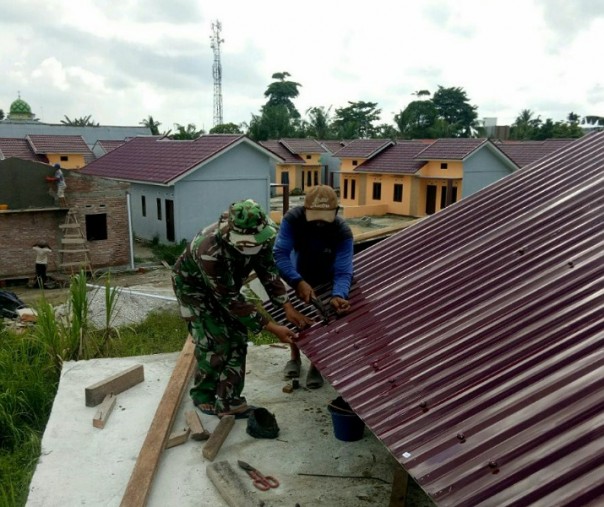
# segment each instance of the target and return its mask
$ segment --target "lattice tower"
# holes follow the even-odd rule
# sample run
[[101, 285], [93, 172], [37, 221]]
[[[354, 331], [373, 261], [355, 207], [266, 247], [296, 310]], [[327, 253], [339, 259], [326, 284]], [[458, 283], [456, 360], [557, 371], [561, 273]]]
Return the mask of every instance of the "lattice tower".
[[222, 87], [222, 72], [220, 56], [220, 46], [224, 41], [220, 35], [222, 27], [221, 23], [218, 20], [212, 23], [212, 28], [211, 45], [214, 55], [213, 69], [214, 89], [214, 103], [213, 124], [216, 126], [223, 123]]

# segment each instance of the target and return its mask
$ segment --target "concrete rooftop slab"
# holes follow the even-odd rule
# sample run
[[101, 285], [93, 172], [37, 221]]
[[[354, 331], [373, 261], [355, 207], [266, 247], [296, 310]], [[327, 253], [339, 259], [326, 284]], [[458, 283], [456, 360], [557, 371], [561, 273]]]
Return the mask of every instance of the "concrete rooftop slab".
[[[289, 350], [275, 347], [249, 345], [245, 394], [249, 403], [266, 408], [274, 413], [281, 430], [277, 440], [255, 439], [246, 433], [247, 420], [238, 420], [213, 462], [228, 461], [249, 490], [268, 506], [347, 506], [388, 505], [395, 462], [384, 446], [366, 428], [363, 439], [355, 442], [345, 442], [335, 439], [327, 404], [339, 395], [327, 384], [317, 391], [303, 388], [308, 362], [304, 357], [301, 387], [290, 394], [283, 393], [282, 368], [289, 356]], [[31, 507], [76, 505], [99, 506], [119, 506], [143, 442], [177, 360], [179, 353], [150, 356], [70, 362], [64, 363], [58, 391], [43, 439], [41, 456], [31, 483], [27, 505]], [[211, 463], [202, 456], [203, 442], [189, 440], [184, 444], [164, 451], [146, 504], [151, 507], [180, 506], [228, 506], [206, 475], [206, 467]], [[144, 364], [145, 381], [117, 395], [117, 403], [104, 429], [93, 428], [92, 421], [99, 407], [85, 407], [84, 388], [138, 364]], [[254, 489], [250, 479], [237, 465], [238, 458], [248, 462], [267, 475], [274, 475], [281, 483], [278, 488], [263, 492]], [[185, 392], [172, 432], [185, 427], [184, 412], [193, 408], [189, 395]], [[198, 413], [205, 428], [212, 432], [218, 423], [218, 418]]]

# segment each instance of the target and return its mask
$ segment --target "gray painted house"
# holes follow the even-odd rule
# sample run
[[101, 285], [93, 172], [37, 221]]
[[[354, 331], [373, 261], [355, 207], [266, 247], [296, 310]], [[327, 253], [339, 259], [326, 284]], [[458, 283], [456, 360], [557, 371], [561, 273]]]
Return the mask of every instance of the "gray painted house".
[[178, 141], [165, 138], [139, 137], [131, 140], [88, 165], [81, 171], [85, 174], [130, 182], [130, 205], [134, 232], [137, 237], [147, 240], [158, 238], [161, 243], [189, 240], [202, 228], [216, 221], [230, 203], [240, 199], [251, 198], [258, 202], [268, 211], [270, 203], [270, 173], [273, 163], [281, 161], [278, 156], [242, 135], [206, 135], [192, 141]]

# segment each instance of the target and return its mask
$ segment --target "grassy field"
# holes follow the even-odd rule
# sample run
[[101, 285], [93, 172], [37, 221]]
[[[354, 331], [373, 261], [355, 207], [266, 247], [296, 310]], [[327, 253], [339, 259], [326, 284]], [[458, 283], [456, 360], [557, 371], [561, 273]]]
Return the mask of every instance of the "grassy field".
[[[135, 325], [116, 329], [110, 326], [110, 317], [104, 328], [94, 328], [88, 323], [87, 292], [85, 275], [72, 276], [69, 294], [69, 319], [57, 319], [53, 306], [42, 298], [35, 306], [38, 314], [36, 325], [19, 334], [0, 327], [0, 507], [25, 506], [29, 485], [40, 453], [42, 437], [56, 393], [63, 362], [98, 357], [124, 357], [181, 351], [187, 334], [185, 323], [175, 311], [161, 311], [149, 314], [145, 321]], [[107, 280], [105, 296], [109, 317], [120, 293], [112, 290]], [[265, 333], [252, 339], [257, 343], [275, 342], [273, 335]]]

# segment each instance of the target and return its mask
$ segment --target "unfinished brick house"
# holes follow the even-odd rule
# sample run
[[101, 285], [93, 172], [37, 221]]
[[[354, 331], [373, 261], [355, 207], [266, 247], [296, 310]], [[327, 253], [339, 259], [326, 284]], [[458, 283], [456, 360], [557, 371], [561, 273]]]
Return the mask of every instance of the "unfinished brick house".
[[[66, 255], [80, 255], [80, 261], [87, 257], [93, 269], [128, 265], [131, 258], [127, 197], [128, 183], [120, 182], [81, 174], [76, 171], [65, 171], [67, 208], [59, 207], [56, 200], [55, 184], [46, 180], [54, 174], [54, 168], [48, 164], [16, 158], [0, 159], [0, 203], [4, 209], [0, 213], [0, 232], [3, 253], [0, 257], [0, 280], [30, 278], [34, 275], [35, 257], [32, 247], [37, 241], [46, 240], [54, 252], [49, 258], [48, 271], [50, 275], [59, 272], [68, 273], [79, 270], [74, 258], [66, 259]], [[64, 242], [66, 230], [63, 226], [69, 220], [78, 224], [83, 240], [73, 253], [66, 254]]]

